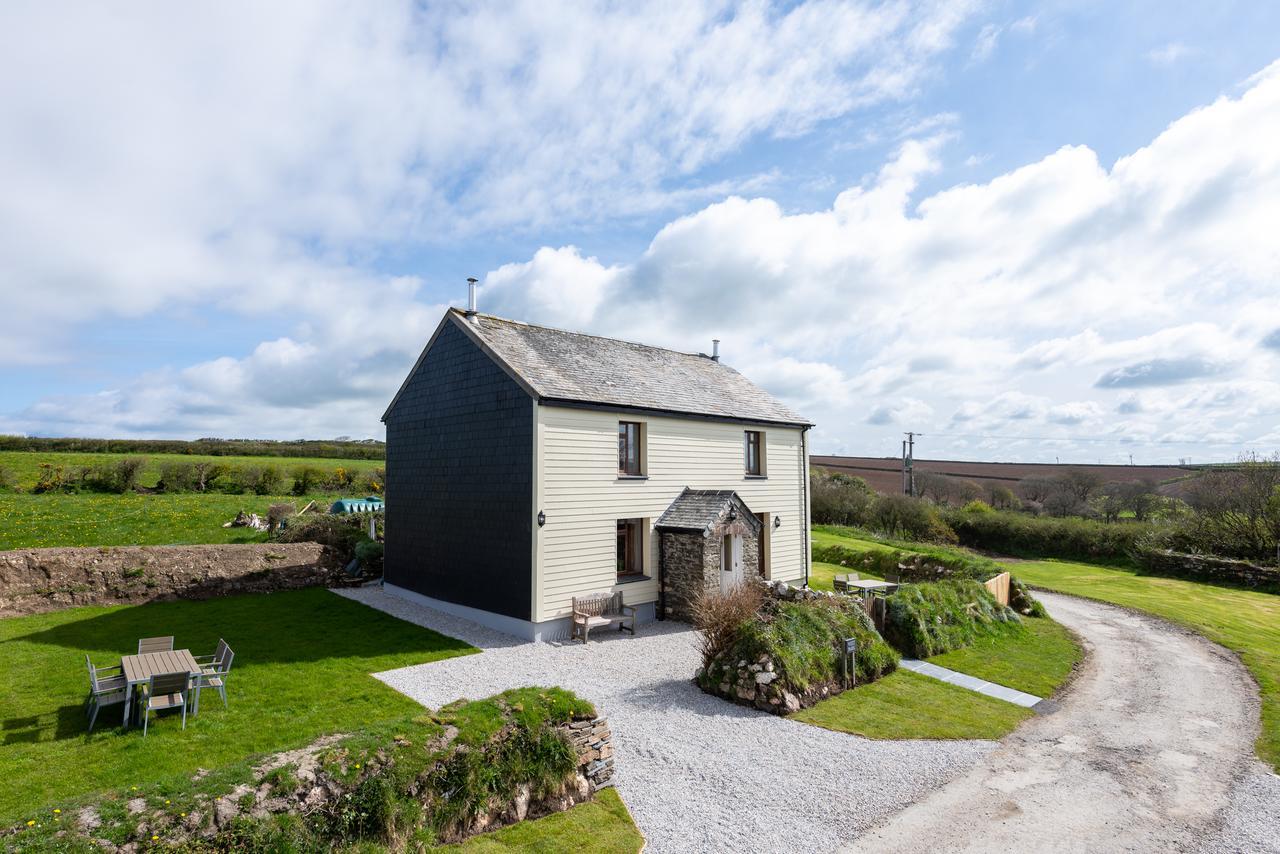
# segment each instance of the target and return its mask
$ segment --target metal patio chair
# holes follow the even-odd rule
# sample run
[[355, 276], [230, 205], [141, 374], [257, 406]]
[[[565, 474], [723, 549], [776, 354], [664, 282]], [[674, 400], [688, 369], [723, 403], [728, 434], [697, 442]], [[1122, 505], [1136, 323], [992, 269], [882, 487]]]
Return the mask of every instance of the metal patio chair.
[[138, 641], [138, 654], [140, 655], [149, 653], [173, 651], [174, 636], [166, 636], [164, 637], [143, 638]]
[[198, 714], [200, 693], [202, 689], [209, 688], [216, 689], [223, 700], [225, 709], [227, 705], [226, 683], [235, 653], [224, 640], [220, 639], [213, 655], [197, 656], [196, 660], [201, 666], [201, 672], [193, 679], [193, 713]]
[[[89, 732], [92, 732], [96, 722], [96, 718], [101, 707], [125, 702], [127, 685], [119, 665], [95, 668], [87, 654], [85, 658], [90, 681], [90, 691], [87, 701], [87, 712], [89, 716]], [[116, 670], [118, 674], [105, 676], [101, 674]]]
[[142, 697], [144, 704], [144, 738], [146, 735], [150, 712], [181, 708], [182, 714], [182, 727], [185, 731], [186, 708], [192, 677], [191, 673], [179, 672], [153, 675], [148, 682], [144, 684]]

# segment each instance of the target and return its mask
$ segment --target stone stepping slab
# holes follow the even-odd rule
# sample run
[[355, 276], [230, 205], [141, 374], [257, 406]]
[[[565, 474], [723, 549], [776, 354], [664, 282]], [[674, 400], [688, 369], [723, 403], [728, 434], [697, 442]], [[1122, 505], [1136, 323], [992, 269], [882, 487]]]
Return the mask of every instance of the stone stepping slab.
[[899, 666], [903, 669], [967, 689], [986, 696], [1012, 703], [1025, 708], [1033, 708], [1044, 701], [1043, 698], [990, 682], [917, 659], [902, 659]]

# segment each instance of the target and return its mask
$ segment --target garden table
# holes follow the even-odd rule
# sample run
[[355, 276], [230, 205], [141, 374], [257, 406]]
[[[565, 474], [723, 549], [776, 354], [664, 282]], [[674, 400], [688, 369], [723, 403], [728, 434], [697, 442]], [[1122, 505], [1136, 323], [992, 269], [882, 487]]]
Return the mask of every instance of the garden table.
[[132, 707], [132, 697], [135, 685], [148, 682], [152, 676], [158, 674], [187, 672], [194, 676], [200, 674], [200, 667], [189, 649], [167, 651], [123, 656], [121, 660], [121, 666], [126, 682], [126, 694], [123, 726], [127, 729]]
[[899, 585], [897, 583], [871, 579], [863, 579], [859, 580], [849, 580], [847, 584], [850, 589], [854, 588], [859, 589], [865, 593], [870, 594], [876, 592], [890, 593], [897, 589]]

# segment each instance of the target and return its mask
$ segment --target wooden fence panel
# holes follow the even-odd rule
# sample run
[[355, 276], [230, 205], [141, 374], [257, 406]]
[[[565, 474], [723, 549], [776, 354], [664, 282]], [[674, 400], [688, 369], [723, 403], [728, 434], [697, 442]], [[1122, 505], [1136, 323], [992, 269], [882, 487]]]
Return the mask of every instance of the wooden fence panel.
[[1003, 572], [985, 582], [984, 585], [997, 601], [1002, 605], [1009, 605], [1010, 589], [1010, 573]]

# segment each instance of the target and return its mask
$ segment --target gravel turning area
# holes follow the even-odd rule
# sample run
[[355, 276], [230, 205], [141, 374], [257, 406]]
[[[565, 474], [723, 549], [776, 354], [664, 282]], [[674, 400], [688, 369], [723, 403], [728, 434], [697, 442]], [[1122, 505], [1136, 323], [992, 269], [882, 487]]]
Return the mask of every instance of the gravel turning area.
[[1051, 594], [1039, 594], [1053, 617], [1083, 636], [1091, 653], [1079, 677], [1062, 698], [1057, 713], [1027, 722], [980, 762], [973, 772], [938, 790], [860, 838], [849, 850], [885, 852], [1026, 850], [1049, 851], [1280, 851], [1280, 786], [1255, 758], [1252, 749], [1258, 730], [1258, 691], [1240, 662], [1220, 646], [1159, 620], [1099, 603]]
[[833, 850], [898, 810], [968, 770], [998, 746], [990, 741], [873, 741], [775, 717], [703, 694], [690, 681], [698, 663], [692, 631], [682, 623], [643, 624], [635, 638], [602, 631], [589, 646], [526, 643], [370, 588], [335, 591], [396, 616], [472, 643], [484, 653], [375, 674], [380, 680], [433, 709], [463, 696], [474, 699], [522, 685], [563, 686], [592, 701], [610, 720], [617, 758], [616, 785], [648, 842], [649, 852], [742, 851], [783, 852]]

